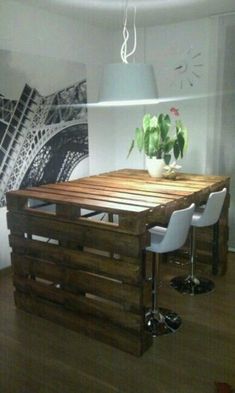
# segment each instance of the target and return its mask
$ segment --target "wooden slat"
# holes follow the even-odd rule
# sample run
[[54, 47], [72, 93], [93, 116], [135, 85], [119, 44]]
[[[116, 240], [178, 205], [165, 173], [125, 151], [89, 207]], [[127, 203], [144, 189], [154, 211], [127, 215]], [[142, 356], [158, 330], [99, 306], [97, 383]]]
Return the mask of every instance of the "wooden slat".
[[80, 216], [81, 214], [81, 209], [76, 206], [66, 205], [62, 204], [57, 204], [56, 207], [56, 215], [62, 217], [71, 219], [75, 219], [75, 218]]
[[119, 259], [111, 258], [104, 255], [100, 255], [89, 252], [69, 249], [58, 245], [36, 240], [31, 240], [10, 235], [9, 238], [10, 245], [14, 252], [35, 257], [56, 263], [61, 266], [73, 268], [74, 269], [85, 270], [120, 280], [126, 283], [140, 283], [142, 276], [142, 262], [141, 258], [132, 258], [124, 256], [120, 256]]
[[127, 188], [128, 189], [135, 189], [143, 191], [150, 191], [158, 193], [178, 195], [189, 195], [191, 190], [193, 193], [197, 187], [189, 187], [188, 185], [184, 185], [180, 183], [176, 186], [172, 183], [170, 184], [166, 184], [163, 182], [143, 182], [135, 180], [127, 180], [123, 179], [118, 182], [113, 180], [109, 177], [102, 176], [97, 177], [93, 177], [81, 179], [80, 184], [85, 183], [83, 184], [104, 185], [108, 185], [108, 186], [118, 190], [119, 189]]
[[162, 192], [169, 193], [169, 191], [175, 193], [182, 193], [182, 191], [187, 193], [187, 191], [195, 192], [204, 190], [208, 195], [210, 192], [220, 188], [223, 186], [225, 181], [229, 181], [229, 177], [209, 176], [205, 177], [196, 175], [192, 175], [188, 176], [184, 174], [180, 174], [177, 178], [177, 180], [172, 180], [170, 181], [162, 178], [160, 179], [153, 179], [146, 175], [146, 171], [142, 171], [142, 178], [140, 178], [139, 173], [140, 171], [132, 170], [127, 176], [122, 174], [122, 171], [118, 171], [87, 178], [81, 180], [87, 182], [92, 182], [98, 185], [101, 181], [101, 184], [108, 183], [113, 187], [127, 187], [134, 184], [134, 187], [147, 187], [152, 190], [155, 188], [156, 191], [161, 193]]
[[197, 178], [197, 176], [189, 178], [184, 177], [184, 175], [177, 177], [176, 180], [172, 180], [161, 178], [156, 179], [154, 178], [143, 176], [142, 180], [138, 177], [133, 176], [127, 177], [123, 177], [119, 172], [113, 172], [83, 179], [84, 180], [89, 181], [93, 180], [97, 182], [101, 180], [117, 186], [117, 187], [128, 182], [131, 184], [135, 184], [140, 186], [146, 184], [153, 186], [164, 187], [173, 189], [177, 188], [181, 189], [186, 189], [186, 185], [190, 191], [202, 186], [206, 187], [217, 180], [221, 181], [221, 179], [211, 179], [207, 181], [202, 181]]
[[155, 205], [155, 210], [157, 207], [160, 209], [162, 205], [173, 201], [177, 203], [177, 200], [183, 197], [191, 199], [193, 197], [197, 204], [199, 204], [204, 201], [206, 201], [211, 191], [222, 188], [214, 186], [212, 189], [208, 184], [203, 187], [199, 185], [197, 186], [190, 186], [186, 184], [183, 185], [179, 182], [175, 183], [171, 183], [167, 184], [163, 182], [140, 182], [139, 184], [135, 181], [132, 182], [128, 180], [119, 183], [110, 181], [110, 178], [96, 178], [98, 179], [92, 177], [81, 181], [79, 184], [89, 185], [93, 184], [95, 189], [98, 185], [101, 187], [108, 186], [114, 190], [118, 191], [122, 189], [126, 189], [126, 191], [130, 192], [130, 190], [137, 190], [142, 193], [149, 192], [155, 192], [157, 196], [165, 198], [170, 197], [165, 203], [161, 203], [159, 206]]
[[96, 210], [104, 212], [111, 212], [115, 214], [124, 213], [139, 213], [147, 211], [147, 207], [138, 206], [121, 203], [110, 202], [106, 201], [102, 201], [95, 199], [91, 199], [73, 196], [68, 196], [63, 193], [60, 195], [52, 193], [47, 193], [43, 191], [44, 190], [39, 188], [32, 190], [33, 189], [14, 191], [7, 194], [7, 204], [9, 209], [13, 207], [12, 203], [11, 205], [12, 196], [14, 200], [16, 196], [25, 200], [25, 198], [38, 199], [52, 203], [62, 202], [65, 204], [70, 204], [82, 207], [89, 210]]
[[7, 215], [8, 228], [14, 232], [19, 230], [23, 232], [54, 239], [62, 241], [72, 241], [76, 242], [78, 246], [83, 246], [102, 250], [133, 257], [137, 257], [141, 255], [142, 250], [149, 241], [149, 234], [138, 235], [140, 236], [114, 231], [110, 228], [101, 228], [85, 227], [73, 221], [63, 221], [56, 217], [42, 217], [31, 214], [28, 212], [9, 212]]
[[87, 297], [80, 295], [75, 295], [60, 288], [30, 279], [26, 279], [14, 274], [13, 281], [15, 288], [27, 294], [37, 296], [54, 303], [64, 305], [65, 309], [87, 315], [93, 315], [99, 318], [105, 319], [109, 322], [111, 322], [120, 327], [139, 332], [143, 331], [144, 325], [144, 318], [143, 313], [134, 313], [129, 311], [131, 310], [126, 311], [125, 308], [118, 304], [110, 301], [109, 302], [105, 302], [99, 298], [94, 296]]
[[[147, 181], [156, 182], [160, 181], [165, 183], [166, 181], [171, 183], [176, 181], [163, 178], [158, 179], [152, 178], [148, 175], [146, 170], [124, 169], [115, 171], [101, 174], [103, 175], [107, 175], [111, 177], [125, 178], [132, 179], [143, 180]], [[210, 184], [223, 181], [224, 182], [229, 180], [229, 176], [211, 175], [204, 175], [192, 173], [177, 173], [177, 180], [186, 182], [195, 183]]]
[[138, 195], [142, 198], [146, 196], [147, 197], [153, 197], [157, 199], [157, 203], [162, 203], [172, 199], [172, 197], [179, 198], [185, 195], [189, 194], [184, 192], [179, 191], [179, 196], [172, 192], [162, 193], [157, 193], [156, 187], [151, 190], [147, 188], [145, 182], [141, 187], [132, 185], [134, 184], [127, 185], [124, 187], [118, 186], [116, 183], [116, 186], [111, 186], [104, 184], [101, 182], [97, 183], [93, 182], [89, 182], [89, 179], [85, 180], [86, 179], [82, 179], [78, 182], [72, 181], [66, 183], [62, 183], [49, 185], [47, 186], [55, 188], [60, 187], [64, 187], [70, 190], [71, 189], [76, 190], [81, 193], [83, 189], [87, 189], [93, 193], [98, 192], [96, 193], [109, 192], [111, 196], [117, 193], [131, 198], [134, 196]]
[[[85, 198], [89, 200], [93, 199], [97, 201], [104, 202], [108, 202], [122, 204], [131, 205], [149, 208], [155, 207], [157, 203], [156, 199], [151, 201], [143, 197], [134, 199], [135, 198], [128, 198], [121, 193], [118, 194], [122, 197], [118, 197], [109, 193], [98, 193], [92, 193], [78, 192], [78, 190], [72, 190], [72, 192], [70, 188], [66, 188], [66, 196], [76, 197], [77, 199], [81, 198]], [[49, 187], [44, 186], [43, 192], [52, 195], [56, 195], [56, 196], [65, 194], [65, 190], [58, 187]], [[36, 188], [32, 188], [31, 191], [37, 191]]]
[[136, 356], [141, 356], [144, 351], [152, 344], [152, 338], [150, 334], [144, 331], [140, 340], [139, 334], [130, 333], [124, 329], [119, 328], [107, 323], [108, 322], [93, 316], [77, 315], [70, 311], [66, 310], [62, 306], [50, 303], [36, 297], [31, 297], [19, 291], [15, 291], [15, 302], [18, 308], [20, 308], [28, 312], [32, 313], [68, 328], [88, 335]]
[[[34, 257], [12, 253], [12, 261], [14, 273], [25, 277], [29, 276], [38, 277], [60, 285], [68, 290], [93, 294], [119, 303], [123, 305], [127, 309], [134, 309], [139, 310], [143, 308], [143, 296], [139, 286], [127, 284], [113, 280], [107, 278], [96, 274], [92, 274], [88, 272], [75, 270], [54, 264]], [[146, 286], [148, 287], [148, 282], [146, 282]]]
[[86, 186], [78, 184], [70, 183], [65, 184], [63, 183], [59, 183], [55, 184], [51, 184], [46, 186], [43, 186], [43, 190], [48, 190], [52, 191], [56, 193], [68, 193], [73, 196], [74, 194], [90, 198], [99, 198], [103, 200], [114, 198], [120, 198], [124, 202], [129, 204], [134, 203], [138, 205], [144, 206], [147, 201], [148, 203], [160, 204], [165, 203], [171, 200], [171, 196], [167, 195], [165, 197], [156, 195], [156, 192], [149, 195], [147, 192], [142, 192], [138, 190], [134, 191], [122, 190], [117, 191], [109, 187], [97, 186], [93, 187], [88, 185]]

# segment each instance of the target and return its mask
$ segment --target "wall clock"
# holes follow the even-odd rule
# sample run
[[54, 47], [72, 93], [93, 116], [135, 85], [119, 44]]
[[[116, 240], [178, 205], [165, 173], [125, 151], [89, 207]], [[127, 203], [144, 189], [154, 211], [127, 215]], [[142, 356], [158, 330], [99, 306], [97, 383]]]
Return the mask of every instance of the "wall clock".
[[202, 57], [202, 53], [193, 49], [194, 48], [189, 48], [184, 54], [180, 56], [178, 60], [176, 61], [172, 67], [172, 78], [169, 86], [176, 86], [181, 89], [193, 88], [194, 86], [202, 76], [202, 70], [203, 66]]

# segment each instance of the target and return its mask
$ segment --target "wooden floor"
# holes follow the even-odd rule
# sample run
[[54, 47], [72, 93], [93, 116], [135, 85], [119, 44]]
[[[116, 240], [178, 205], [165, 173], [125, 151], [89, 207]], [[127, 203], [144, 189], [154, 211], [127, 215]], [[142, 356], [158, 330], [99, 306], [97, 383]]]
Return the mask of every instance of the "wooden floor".
[[0, 393], [147, 393], [215, 393], [214, 381], [226, 382], [235, 387], [235, 320], [234, 316], [235, 280], [235, 254], [230, 254], [228, 271], [225, 276], [213, 278], [216, 284], [216, 289], [213, 293], [193, 297], [179, 294], [167, 285], [169, 279], [185, 269], [171, 264], [161, 265], [161, 274], [164, 281], [160, 291], [161, 306], [169, 306], [183, 317], [183, 325], [177, 333], [156, 339], [152, 347], [140, 358], [136, 358], [92, 339], [68, 330], [42, 319], [15, 309], [13, 298], [13, 290], [10, 276], [0, 277]]

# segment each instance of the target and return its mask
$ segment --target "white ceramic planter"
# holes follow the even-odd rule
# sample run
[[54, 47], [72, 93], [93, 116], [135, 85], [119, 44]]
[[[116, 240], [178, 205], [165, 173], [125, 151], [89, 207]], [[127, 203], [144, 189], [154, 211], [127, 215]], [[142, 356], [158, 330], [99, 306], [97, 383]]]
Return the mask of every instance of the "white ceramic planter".
[[157, 178], [158, 177], [162, 177], [164, 166], [166, 165], [163, 159], [158, 159], [155, 157], [150, 158], [146, 156], [146, 167], [150, 176], [153, 177]]

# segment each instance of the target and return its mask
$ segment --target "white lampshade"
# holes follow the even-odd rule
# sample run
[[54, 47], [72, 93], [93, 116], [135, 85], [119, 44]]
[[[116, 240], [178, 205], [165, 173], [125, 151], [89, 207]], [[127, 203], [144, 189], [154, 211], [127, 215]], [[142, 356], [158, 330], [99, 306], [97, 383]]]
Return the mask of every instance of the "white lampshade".
[[124, 63], [116, 64], [107, 64], [104, 68], [99, 97], [99, 103], [103, 105], [112, 106], [126, 105], [147, 104], [157, 100], [158, 95], [154, 72], [152, 65], [145, 64], [131, 63], [126, 64]]

